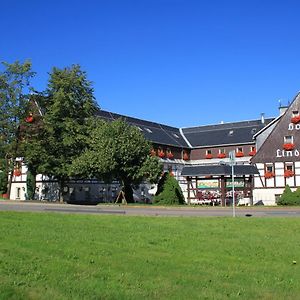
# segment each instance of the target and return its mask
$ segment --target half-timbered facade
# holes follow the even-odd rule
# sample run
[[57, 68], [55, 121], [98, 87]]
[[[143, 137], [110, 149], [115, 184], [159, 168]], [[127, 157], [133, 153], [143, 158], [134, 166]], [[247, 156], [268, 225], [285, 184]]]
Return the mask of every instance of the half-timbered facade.
[[[230, 164], [229, 153], [234, 153], [235, 166], [236, 170], [234, 184], [237, 199], [242, 203], [252, 204], [261, 203], [267, 205], [276, 203], [276, 199], [282, 192], [287, 183], [294, 189], [300, 185], [300, 98], [298, 94], [291, 105], [276, 118], [267, 118], [263, 116], [256, 120], [217, 124], [184, 128], [178, 128], [100, 110], [96, 113], [96, 117], [109, 121], [121, 118], [131, 125], [136, 126], [153, 145], [151, 154], [159, 157], [163, 163], [165, 171], [172, 172], [181, 185], [187, 203], [214, 203], [219, 202], [223, 205], [230, 204], [232, 183], [231, 176], [228, 168]], [[70, 181], [66, 189], [66, 198], [71, 202], [84, 199], [88, 202], [113, 201], [119, 187], [117, 182], [109, 185], [93, 180], [83, 180], [77, 181]], [[13, 182], [10, 199], [26, 200], [26, 167], [20, 158], [17, 163], [17, 170], [13, 176]], [[37, 176], [37, 199], [50, 199], [50, 196], [56, 197], [56, 189], [55, 182], [51, 182], [48, 178], [42, 175]], [[151, 197], [153, 186], [145, 185], [138, 191], [138, 198], [142, 195], [146, 198]]]
[[260, 174], [255, 176], [253, 196], [255, 202], [261, 201], [264, 205], [274, 205], [279, 196], [281, 195], [286, 185], [289, 185], [293, 190], [300, 186], [300, 94], [298, 94], [290, 105], [281, 116], [271, 122], [255, 136], [257, 148], [257, 154], [252, 158], [251, 163], [256, 166]]

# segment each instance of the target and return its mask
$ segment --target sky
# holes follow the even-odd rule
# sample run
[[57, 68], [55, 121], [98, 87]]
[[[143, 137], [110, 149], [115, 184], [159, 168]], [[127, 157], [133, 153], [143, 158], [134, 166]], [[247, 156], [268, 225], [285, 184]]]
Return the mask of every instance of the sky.
[[227, 122], [258, 119], [263, 112], [266, 117], [278, 117], [279, 100], [283, 106], [291, 102], [300, 89], [300, 24], [299, 19], [300, 1], [292, 0], [239, 0], [213, 0], [209, 1], [195, 0], [78, 0], [66, 1], [20, 0], [10, 1], [0, 0], [1, 13], [0, 60], [8, 62], [31, 60], [33, 69], [37, 74], [32, 83], [37, 91], [43, 91], [46, 87], [50, 72], [53, 67], [63, 68], [75, 64], [79, 64], [93, 83], [95, 98], [102, 109], [129, 116], [177, 127], [186, 127]]

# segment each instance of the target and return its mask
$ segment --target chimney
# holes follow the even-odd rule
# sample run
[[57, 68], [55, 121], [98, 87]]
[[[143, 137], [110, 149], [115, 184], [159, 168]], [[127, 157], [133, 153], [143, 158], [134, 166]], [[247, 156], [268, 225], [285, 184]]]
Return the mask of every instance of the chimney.
[[265, 124], [265, 114], [263, 113], [261, 113], [261, 123], [264, 124]]
[[284, 114], [289, 106], [288, 105], [284, 106], [281, 104], [281, 100], [279, 100], [279, 112], [280, 116]]

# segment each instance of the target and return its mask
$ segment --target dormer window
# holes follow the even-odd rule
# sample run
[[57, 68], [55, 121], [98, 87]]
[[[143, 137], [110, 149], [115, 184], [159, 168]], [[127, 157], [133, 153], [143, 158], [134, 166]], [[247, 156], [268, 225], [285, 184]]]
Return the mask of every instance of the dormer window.
[[148, 133], [152, 133], [152, 131], [148, 128], [144, 128]]
[[257, 130], [256, 128], [252, 128], [251, 130], [251, 134], [255, 134]]
[[232, 136], [234, 132], [235, 131], [231, 130], [228, 132], [228, 136]]

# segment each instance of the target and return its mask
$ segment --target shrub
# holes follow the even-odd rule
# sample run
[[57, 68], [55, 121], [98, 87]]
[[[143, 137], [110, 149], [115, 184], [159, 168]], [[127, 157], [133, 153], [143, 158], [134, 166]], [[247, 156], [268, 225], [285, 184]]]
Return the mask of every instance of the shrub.
[[153, 203], [165, 205], [175, 205], [184, 204], [185, 202], [183, 194], [178, 182], [174, 177], [169, 174], [171, 173], [166, 172], [159, 181], [158, 186], [157, 192], [154, 198]]
[[285, 189], [283, 193], [280, 197], [277, 203], [279, 205], [299, 205], [300, 203], [300, 191], [299, 187], [295, 192], [292, 192], [290, 187], [288, 186], [290, 185], [286, 185]]

